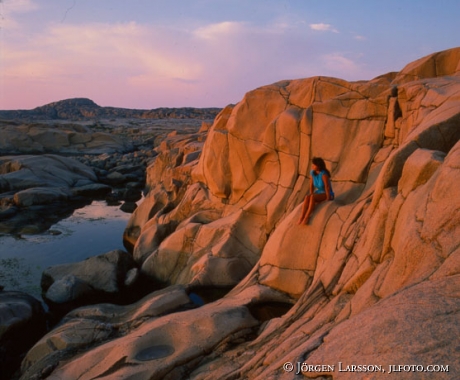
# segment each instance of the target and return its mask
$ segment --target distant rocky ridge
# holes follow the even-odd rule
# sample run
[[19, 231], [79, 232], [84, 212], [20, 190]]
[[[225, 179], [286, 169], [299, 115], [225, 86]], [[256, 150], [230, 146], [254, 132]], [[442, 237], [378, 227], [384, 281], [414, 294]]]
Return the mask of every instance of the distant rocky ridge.
[[155, 119], [163, 119], [167, 118], [174, 119], [186, 119], [190, 118], [197, 119], [213, 119], [221, 109], [219, 108], [194, 108], [190, 107], [176, 108], [159, 108], [147, 110], [110, 107], [101, 107], [91, 100], [86, 98], [74, 98], [55, 102], [29, 110], [0, 110], [0, 120], [25, 120], [71, 120], [76, 121], [100, 119], [120, 118]]

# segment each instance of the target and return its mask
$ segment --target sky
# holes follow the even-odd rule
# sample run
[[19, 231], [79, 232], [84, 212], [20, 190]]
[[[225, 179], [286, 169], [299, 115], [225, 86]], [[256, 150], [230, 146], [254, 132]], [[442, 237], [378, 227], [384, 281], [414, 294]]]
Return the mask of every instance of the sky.
[[78, 97], [89, 98], [101, 106], [147, 109], [162, 107], [220, 107], [239, 102], [247, 91], [282, 80], [316, 76], [332, 76], [350, 81], [367, 80], [392, 71], [400, 71], [406, 64], [431, 53], [460, 46], [460, 0], [133, 0], [0, 0], [0, 110], [30, 109], [60, 100]]

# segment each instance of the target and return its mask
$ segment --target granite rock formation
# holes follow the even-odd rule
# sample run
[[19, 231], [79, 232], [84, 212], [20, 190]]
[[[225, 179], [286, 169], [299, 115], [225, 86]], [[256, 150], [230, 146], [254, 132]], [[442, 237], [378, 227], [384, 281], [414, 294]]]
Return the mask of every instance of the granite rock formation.
[[[385, 379], [392, 365], [449, 366], [449, 372], [436, 372], [436, 380], [459, 377], [460, 359], [458, 351], [460, 300], [460, 141], [460, 47], [428, 56], [411, 63], [398, 73], [389, 73], [369, 81], [349, 82], [334, 78], [320, 77], [280, 82], [250, 91], [238, 105], [224, 108], [209, 130], [188, 138], [171, 136], [160, 148], [155, 163], [148, 168], [149, 194], [130, 220], [124, 237], [143, 273], [171, 286], [170, 291], [208, 286], [236, 286], [224, 298], [197, 309], [150, 317], [130, 325], [131, 313], [140, 313], [151, 305], [144, 300], [127, 314], [103, 312], [104, 320], [120, 323], [115, 333], [97, 325], [102, 311], [94, 307], [73, 312], [58, 329], [51, 331], [29, 352], [22, 365], [24, 380], [35, 374], [51, 379], [72, 378], [201, 379], [297, 379], [297, 362], [321, 366], [301, 372], [305, 378], [362, 379]], [[308, 189], [310, 160], [314, 156], [324, 157], [331, 172], [336, 199], [318, 206], [308, 226], [296, 225], [302, 201]], [[253, 309], [268, 302], [292, 303], [291, 310], [266, 322], [256, 318]], [[404, 379], [434, 378], [432, 372], [404, 371]], [[367, 371], [346, 371], [348, 365], [366, 365]], [[78, 356], [68, 347], [76, 344], [80, 350]], [[291, 372], [282, 365], [289, 362], [295, 365]]]

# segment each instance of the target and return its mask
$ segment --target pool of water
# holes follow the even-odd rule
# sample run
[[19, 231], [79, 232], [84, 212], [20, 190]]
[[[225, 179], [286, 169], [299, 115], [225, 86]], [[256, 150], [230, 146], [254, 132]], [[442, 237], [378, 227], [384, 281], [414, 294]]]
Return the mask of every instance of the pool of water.
[[69, 217], [60, 221], [54, 225], [45, 233], [34, 235], [23, 235], [19, 237], [14, 237], [10, 235], [0, 235], [0, 284], [7, 290], [18, 290], [26, 292], [40, 299], [41, 295], [40, 281], [43, 270], [54, 265], [81, 261], [89, 257], [105, 253], [115, 249], [124, 249], [122, 240], [123, 232], [131, 215], [120, 210], [118, 206], [108, 206], [105, 201], [93, 201], [91, 204], [77, 210]]

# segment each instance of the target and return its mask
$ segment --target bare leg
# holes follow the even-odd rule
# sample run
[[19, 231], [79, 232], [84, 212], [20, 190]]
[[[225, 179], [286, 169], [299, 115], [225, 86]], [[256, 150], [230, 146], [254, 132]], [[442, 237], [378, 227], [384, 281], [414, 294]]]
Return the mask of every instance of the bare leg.
[[305, 216], [310, 203], [310, 201], [311, 195], [307, 195], [304, 199], [304, 201], [302, 207], [301, 215], [298, 221], [298, 224], [302, 224], [304, 221]]
[[305, 216], [303, 219], [303, 223], [306, 224], [308, 224], [310, 216], [314, 210], [316, 204], [326, 200], [326, 194], [313, 194], [310, 198], [309, 206]]
[[313, 195], [310, 199], [310, 200], [307, 212], [303, 220], [304, 225], [305, 224], [308, 224], [309, 222], [310, 217], [312, 212], [313, 212], [315, 204], [315, 200]]

